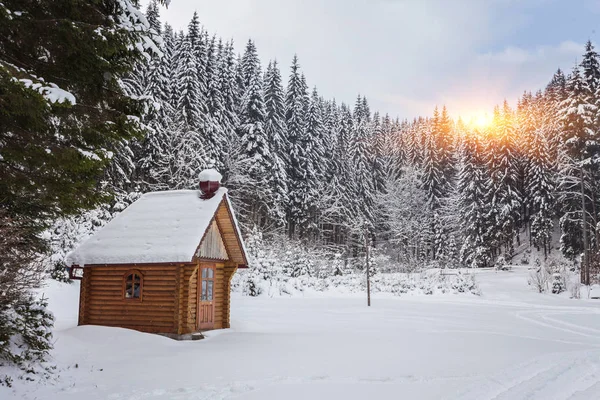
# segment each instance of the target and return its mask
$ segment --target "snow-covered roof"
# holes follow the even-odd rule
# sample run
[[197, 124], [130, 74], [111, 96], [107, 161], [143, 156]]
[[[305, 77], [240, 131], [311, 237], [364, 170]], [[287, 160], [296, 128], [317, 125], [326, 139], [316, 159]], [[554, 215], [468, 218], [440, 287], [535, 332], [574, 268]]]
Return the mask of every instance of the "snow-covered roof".
[[[202, 199], [200, 190], [185, 190], [154, 192], [145, 194], [67, 256], [67, 262], [71, 265], [157, 263], [168, 262], [191, 262], [195, 252], [222, 200], [227, 197], [227, 189], [221, 187], [211, 199]], [[241, 236], [237, 224], [234, 224], [242, 246]]]

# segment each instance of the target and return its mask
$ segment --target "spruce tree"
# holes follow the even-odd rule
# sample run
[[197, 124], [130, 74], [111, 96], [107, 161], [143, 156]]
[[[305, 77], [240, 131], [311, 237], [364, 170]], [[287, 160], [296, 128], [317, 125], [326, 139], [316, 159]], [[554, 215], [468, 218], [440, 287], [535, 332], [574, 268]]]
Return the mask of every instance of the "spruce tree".
[[489, 179], [486, 175], [484, 160], [482, 159], [483, 151], [478, 134], [469, 134], [465, 140], [459, 176], [459, 190], [460, 194], [459, 203], [461, 219], [461, 229], [464, 236], [463, 242], [460, 252], [461, 261], [467, 266], [478, 267], [488, 266], [492, 262], [489, 233], [489, 200], [487, 196], [489, 192]]
[[488, 146], [487, 165], [490, 172], [489, 192], [487, 196], [491, 202], [489, 206], [489, 218], [494, 221], [490, 238], [494, 247], [502, 246], [510, 259], [513, 254], [513, 241], [518, 233], [518, 225], [520, 220], [521, 202], [521, 195], [518, 185], [518, 161], [515, 146], [515, 135], [512, 112], [505, 100], [502, 111], [498, 110], [495, 113], [495, 122], [494, 126], [495, 134], [489, 139]]
[[245, 169], [246, 182], [241, 189], [244, 193], [240, 196], [246, 204], [250, 219], [253, 223], [259, 226], [263, 225], [267, 216], [267, 209], [271, 206], [273, 197], [268, 184], [269, 176], [273, 166], [271, 151], [265, 127], [266, 116], [264, 102], [262, 82], [262, 78], [259, 68], [247, 83], [245, 96], [242, 100], [242, 113], [240, 117], [241, 121], [239, 131]]
[[271, 149], [271, 154], [273, 165], [269, 184], [273, 195], [272, 213], [274, 218], [281, 227], [285, 222], [285, 208], [288, 203], [287, 170], [289, 159], [287, 152], [287, 146], [285, 142], [286, 133], [284, 92], [281, 80], [281, 75], [276, 61], [272, 61], [268, 66], [265, 76], [264, 85], [265, 115], [265, 128], [267, 139]]
[[311, 142], [307, 134], [306, 109], [308, 97], [306, 83], [300, 72], [298, 58], [294, 55], [286, 95], [286, 121], [289, 161], [287, 174], [288, 180], [289, 201], [287, 212], [288, 234], [292, 237], [302, 236], [306, 233], [308, 226], [308, 216], [314, 200], [314, 172], [310, 161]]
[[[30, 362], [43, 359], [50, 345], [49, 320], [43, 304], [38, 304], [30, 291], [39, 284], [40, 269], [36, 261], [48, 247], [40, 233], [54, 218], [74, 214], [94, 206], [108, 198], [98, 182], [119, 144], [143, 133], [139, 120], [142, 109], [140, 102], [125, 95], [122, 79], [132, 71], [137, 61], [151, 59], [152, 54], [160, 54], [156, 41], [157, 33], [152, 31], [145, 17], [127, 0], [97, 2], [60, 0], [49, 2], [7, 0], [0, 4], [0, 123], [0, 191], [2, 198], [0, 209], [0, 225], [3, 239], [0, 243], [0, 320], [0, 363], [15, 363], [24, 368], [32, 368], [21, 356], [31, 354]], [[19, 319], [33, 323], [18, 324]], [[37, 328], [42, 334], [30, 331]]]
[[370, 120], [369, 109], [365, 99], [360, 96], [356, 100], [353, 118], [353, 129], [349, 152], [352, 162], [352, 167], [351, 174], [354, 184], [356, 201], [360, 203], [361, 221], [372, 229], [374, 220], [374, 198], [373, 181], [370, 174], [371, 156], [371, 143]]
[[[203, 117], [204, 117], [200, 97], [201, 92], [200, 87], [200, 82], [198, 78], [198, 72], [197, 59], [194, 52], [193, 40], [197, 40], [193, 35], [188, 34], [179, 41], [178, 46], [175, 50], [175, 55], [176, 63], [174, 72], [176, 79], [176, 91], [174, 94], [176, 98], [176, 108], [182, 120], [186, 124], [192, 129], [198, 129], [202, 127]], [[193, 24], [190, 24], [190, 32], [194, 32]]]
[[590, 91], [586, 81], [581, 76], [579, 68], [575, 65], [567, 83], [568, 97], [561, 103], [558, 117], [562, 125], [561, 134], [562, 145], [560, 151], [559, 189], [562, 216], [560, 220], [561, 230], [561, 252], [572, 259], [587, 248], [586, 238], [589, 228], [586, 223], [589, 201], [587, 205], [585, 199], [589, 182], [586, 178], [586, 167], [589, 163], [593, 155], [591, 145], [595, 143], [595, 133], [593, 129], [596, 106], [591, 103]]
[[585, 47], [585, 52], [582, 60], [580, 65], [583, 75], [583, 79], [585, 80], [588, 90], [594, 95], [600, 86], [600, 57], [596, 51], [591, 41], [587, 40]]
[[531, 200], [531, 211], [532, 215], [531, 230], [531, 237], [532, 243], [539, 249], [543, 247], [545, 258], [551, 249], [551, 245], [554, 211], [555, 193], [552, 170], [552, 163], [545, 133], [537, 131], [533, 136], [533, 141], [531, 145], [529, 157], [531, 161], [527, 173], [527, 191]]

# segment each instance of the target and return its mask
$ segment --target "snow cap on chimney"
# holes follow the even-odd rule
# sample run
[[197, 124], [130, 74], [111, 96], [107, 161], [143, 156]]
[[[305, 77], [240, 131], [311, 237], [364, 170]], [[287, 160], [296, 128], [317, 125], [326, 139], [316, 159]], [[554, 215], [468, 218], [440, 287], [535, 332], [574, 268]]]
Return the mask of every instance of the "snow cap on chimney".
[[199, 183], [200, 189], [202, 193], [201, 198], [206, 199], [212, 198], [220, 187], [222, 176], [217, 170], [213, 168], [209, 168], [202, 171], [199, 175]]

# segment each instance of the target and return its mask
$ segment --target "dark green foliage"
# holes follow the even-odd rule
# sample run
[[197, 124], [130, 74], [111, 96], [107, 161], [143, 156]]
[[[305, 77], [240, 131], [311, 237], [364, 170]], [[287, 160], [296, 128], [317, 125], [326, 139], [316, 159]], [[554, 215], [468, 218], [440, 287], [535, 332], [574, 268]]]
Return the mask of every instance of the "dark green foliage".
[[50, 330], [52, 318], [45, 310], [45, 301], [36, 302], [30, 291], [39, 284], [39, 258], [48, 246], [39, 234], [54, 218], [74, 214], [93, 207], [109, 197], [100, 181], [113, 154], [127, 141], [142, 134], [139, 118], [142, 110], [141, 104], [123, 93], [121, 78], [133, 69], [136, 62], [150, 58], [150, 53], [160, 53], [153, 41], [155, 33], [130, 0], [3, 0], [0, 7], [0, 227], [4, 237], [0, 246], [0, 363], [12, 363], [33, 371], [29, 364], [42, 361], [50, 348]]
[[[33, 381], [38, 373], [46, 374], [52, 371], [51, 367], [39, 366], [45, 361], [52, 346], [51, 342], [54, 317], [47, 309], [47, 300], [43, 298], [38, 300], [32, 294], [7, 307], [0, 308], [0, 367], [8, 363], [16, 366], [24, 373], [20, 378]], [[0, 384], [4, 383], [10, 385], [10, 377], [0, 376]]]
[[[122, 95], [117, 79], [130, 70], [140, 55], [139, 51], [127, 47], [138, 35], [118, 27], [109, 18], [122, 14], [119, 1], [60, 0], [48, 2], [8, 0], [0, 10], [0, 190], [3, 206], [10, 216], [29, 219], [33, 225], [58, 215], [71, 214], [93, 206], [103, 199], [98, 182], [116, 145], [140, 133], [138, 123], [129, 116], [140, 114], [137, 102]], [[73, 95], [77, 103], [47, 101], [41, 94], [26, 88], [14, 79], [27, 79], [47, 85], [52, 82]], [[21, 11], [22, 15], [8, 14], [8, 10]]]

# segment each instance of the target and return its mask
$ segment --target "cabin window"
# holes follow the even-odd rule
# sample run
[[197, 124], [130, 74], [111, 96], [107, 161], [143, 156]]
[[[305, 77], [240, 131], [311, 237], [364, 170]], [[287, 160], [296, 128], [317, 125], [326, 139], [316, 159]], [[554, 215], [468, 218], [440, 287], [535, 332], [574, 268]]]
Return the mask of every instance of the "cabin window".
[[213, 301], [214, 274], [214, 268], [202, 268], [201, 282], [201, 301]]
[[124, 289], [124, 295], [125, 299], [141, 299], [143, 283], [143, 277], [139, 271], [131, 271], [125, 274]]

